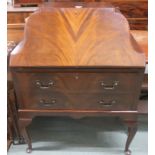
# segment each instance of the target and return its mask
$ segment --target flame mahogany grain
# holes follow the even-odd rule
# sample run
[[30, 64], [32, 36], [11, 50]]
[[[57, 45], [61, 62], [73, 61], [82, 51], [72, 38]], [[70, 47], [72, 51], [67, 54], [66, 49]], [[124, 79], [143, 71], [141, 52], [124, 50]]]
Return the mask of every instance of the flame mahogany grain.
[[[142, 67], [145, 65], [144, 60], [144, 54], [141, 50], [131, 39], [129, 31], [129, 26], [127, 21], [123, 15], [111, 8], [82, 8], [78, 9], [74, 8], [53, 8], [43, 9], [43, 8], [31, 15], [26, 23], [25, 30], [25, 35], [23, 40], [16, 48], [11, 54], [10, 66], [56, 66], [110, 66], [137, 66]], [[37, 22], [40, 21], [40, 24]]]

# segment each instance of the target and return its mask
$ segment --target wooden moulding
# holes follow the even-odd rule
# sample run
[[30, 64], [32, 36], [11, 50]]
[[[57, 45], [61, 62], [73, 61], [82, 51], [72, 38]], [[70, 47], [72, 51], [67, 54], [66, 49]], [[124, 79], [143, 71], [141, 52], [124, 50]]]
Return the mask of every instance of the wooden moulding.
[[119, 10], [124, 14], [126, 18], [147, 18], [148, 16], [148, 0], [102, 0], [105, 2], [111, 3], [113, 6], [118, 7]]
[[118, 67], [145, 67], [145, 59], [144, 54], [132, 36], [131, 36], [128, 23], [126, 19], [122, 14], [111, 7], [103, 7], [97, 8], [96, 6], [89, 8], [58, 8], [44, 7], [39, 10], [30, 16], [26, 23], [24, 33], [24, 37], [23, 41], [19, 44], [11, 54], [10, 63], [10, 67], [23, 66], [31, 67], [33, 66], [66, 67], [92, 67], [111, 67], [109, 66]]
[[13, 6], [16, 7], [34, 7], [38, 6], [44, 2], [44, 0], [13, 0]]
[[20, 23], [21, 24], [8, 24], [7, 27], [7, 41], [12, 41], [16, 43], [18, 43], [22, 40], [23, 36], [24, 28], [24, 24]]

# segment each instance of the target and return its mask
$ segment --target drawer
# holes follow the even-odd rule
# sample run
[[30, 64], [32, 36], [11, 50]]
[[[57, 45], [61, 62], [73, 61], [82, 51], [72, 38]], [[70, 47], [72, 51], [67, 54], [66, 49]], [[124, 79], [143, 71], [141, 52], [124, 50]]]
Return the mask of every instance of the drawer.
[[133, 103], [134, 105], [134, 95], [130, 94], [120, 95], [113, 94], [93, 93], [84, 93], [86, 94], [80, 93], [56, 93], [54, 92], [49, 95], [45, 94], [42, 94], [37, 96], [33, 96], [29, 98], [25, 94], [22, 102], [25, 109], [68, 109], [95, 110], [111, 110], [115, 111], [120, 110], [130, 110], [132, 106]]
[[44, 92], [49, 93], [52, 91], [59, 92], [71, 92], [69, 93], [76, 92], [90, 93], [101, 92], [110, 92], [129, 93], [136, 89], [137, 82], [139, 77], [137, 74], [131, 73], [79, 73], [73, 73], [67, 72], [65, 73], [23, 73], [17, 74], [17, 79], [19, 83], [21, 92], [22, 91], [27, 91], [31, 94], [35, 93], [33, 92], [40, 93]]

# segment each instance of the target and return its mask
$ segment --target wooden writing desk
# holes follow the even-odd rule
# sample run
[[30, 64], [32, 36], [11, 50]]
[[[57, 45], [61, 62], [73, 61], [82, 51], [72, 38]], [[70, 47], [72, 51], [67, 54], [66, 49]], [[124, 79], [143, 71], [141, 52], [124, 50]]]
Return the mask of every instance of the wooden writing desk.
[[113, 8], [105, 6], [101, 7], [93, 6], [89, 7], [86, 4], [83, 8], [64, 8], [60, 7], [56, 8], [42, 8], [31, 16], [28, 20], [25, 26], [25, 33], [23, 41], [15, 48], [10, 57], [10, 65], [14, 83], [19, 109], [19, 121], [20, 129], [28, 145], [27, 151], [31, 153], [32, 147], [30, 138], [25, 127], [30, 124], [32, 120], [35, 116], [70, 116], [76, 118], [80, 118], [86, 116], [120, 116], [124, 122], [128, 127], [128, 136], [125, 148], [126, 154], [132, 154], [129, 150], [129, 146], [137, 130], [137, 125], [138, 103], [144, 72], [145, 64], [145, 59], [144, 54], [130, 33], [128, 23], [126, 19], [123, 15]]

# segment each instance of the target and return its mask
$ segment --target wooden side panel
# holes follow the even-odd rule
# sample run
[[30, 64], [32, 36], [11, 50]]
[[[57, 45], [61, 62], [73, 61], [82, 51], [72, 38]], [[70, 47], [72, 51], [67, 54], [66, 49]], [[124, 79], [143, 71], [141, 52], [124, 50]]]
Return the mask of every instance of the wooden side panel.
[[147, 18], [148, 14], [148, 1], [146, 0], [103, 0], [104, 2], [108, 2], [110, 3], [119, 9], [125, 16], [125, 17], [130, 18]]
[[107, 2], [109, 2], [119, 9], [128, 20], [128, 21], [130, 25], [130, 29], [133, 30], [147, 30], [148, 28], [148, 0], [107, 0]]
[[25, 23], [25, 19], [30, 16], [33, 12], [34, 11], [30, 12], [25, 12], [27, 11], [23, 12], [8, 12], [7, 15], [7, 22], [8, 24], [12, 24], [19, 23], [17, 24], [21, 23]]
[[23, 39], [24, 35], [24, 24], [8, 24], [7, 27], [7, 41], [15, 41], [13, 42], [18, 43]]
[[148, 19], [146, 18], [131, 18], [129, 19], [128, 20], [128, 21], [130, 25], [130, 29], [133, 30], [148, 30]]

